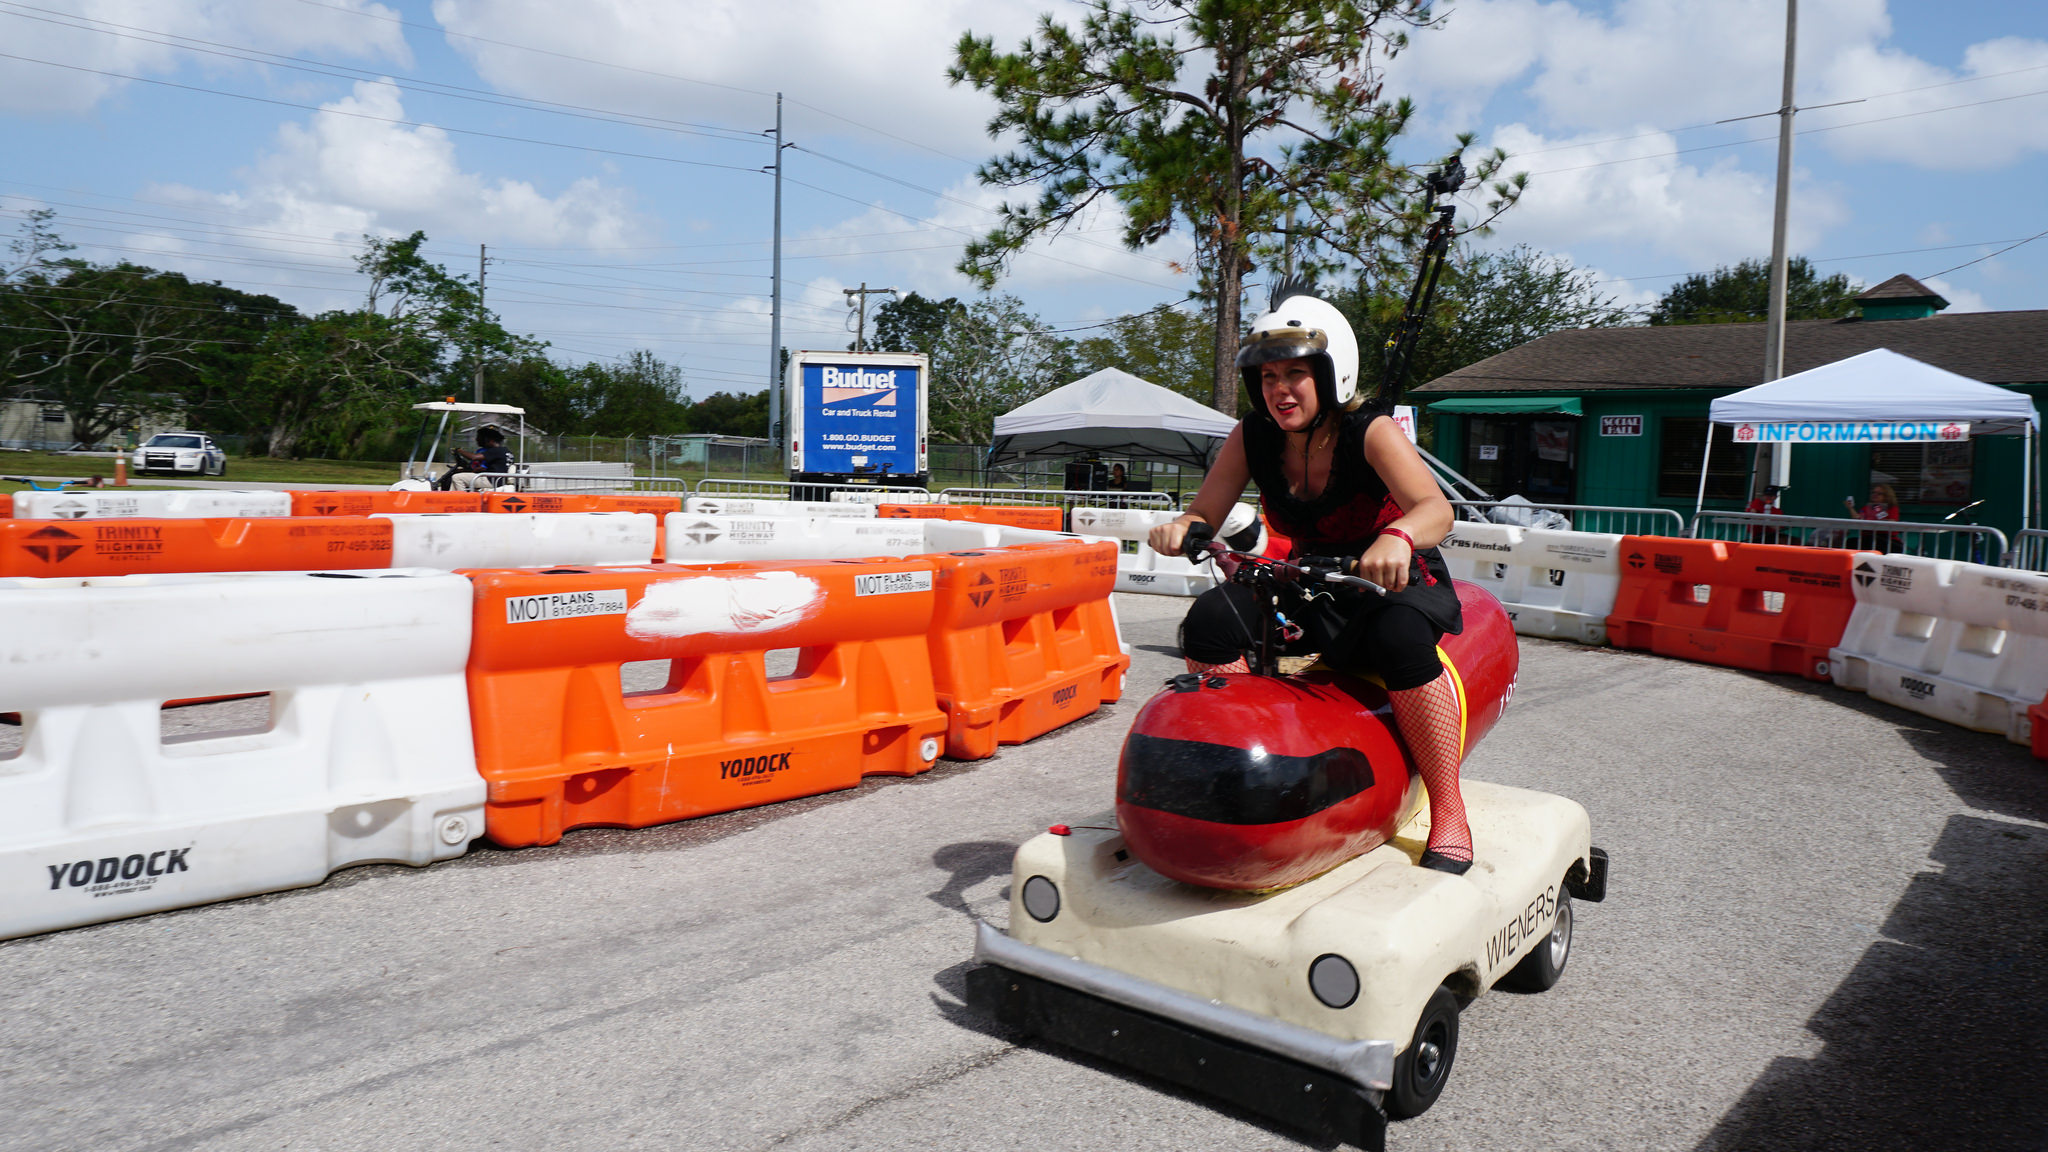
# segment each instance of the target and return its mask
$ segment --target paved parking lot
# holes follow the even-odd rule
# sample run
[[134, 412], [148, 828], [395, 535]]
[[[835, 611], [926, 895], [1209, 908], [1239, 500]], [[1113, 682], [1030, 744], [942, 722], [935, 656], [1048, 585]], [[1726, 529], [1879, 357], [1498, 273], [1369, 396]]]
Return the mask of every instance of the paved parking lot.
[[[1279, 1149], [1303, 1147], [1293, 1135], [1113, 1068], [1014, 1038], [960, 1004], [974, 916], [1005, 921], [1009, 853], [1028, 834], [1108, 807], [1118, 744], [1139, 704], [1179, 663], [1170, 645], [1184, 600], [1117, 597], [1136, 660], [1127, 701], [1067, 730], [976, 764], [945, 764], [925, 777], [652, 830], [573, 832], [560, 846], [512, 852], [481, 848], [446, 866], [355, 868], [320, 887], [0, 944], [0, 1149], [596, 1149]], [[1522, 683], [1508, 716], [1467, 765], [1470, 776], [1559, 792], [1584, 802], [1614, 867], [1608, 902], [1580, 908], [1572, 966], [1550, 994], [1483, 996], [1466, 1014], [1454, 1081], [1433, 1112], [1390, 1131], [1396, 1149], [2029, 1148], [2048, 1143], [2048, 768], [2018, 748], [1816, 685], [1568, 644], [1524, 641]]]

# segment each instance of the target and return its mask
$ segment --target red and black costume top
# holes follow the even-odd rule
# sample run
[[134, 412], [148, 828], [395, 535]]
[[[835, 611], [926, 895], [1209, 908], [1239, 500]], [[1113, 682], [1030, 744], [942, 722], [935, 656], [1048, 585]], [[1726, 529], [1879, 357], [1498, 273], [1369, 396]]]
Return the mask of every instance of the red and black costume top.
[[[1292, 496], [1281, 464], [1286, 435], [1271, 420], [1255, 413], [1241, 421], [1243, 443], [1251, 477], [1260, 490], [1262, 510], [1275, 530], [1293, 541], [1292, 556], [1311, 555], [1359, 557], [1382, 532], [1403, 514], [1384, 481], [1365, 456], [1365, 435], [1374, 420], [1390, 417], [1388, 407], [1372, 402], [1357, 410], [1342, 413], [1330, 473], [1322, 492], [1311, 499]], [[1414, 551], [1407, 587], [1386, 597], [1385, 603], [1407, 605], [1421, 612], [1445, 635], [1462, 632], [1461, 608], [1440, 551], [1433, 547]]]

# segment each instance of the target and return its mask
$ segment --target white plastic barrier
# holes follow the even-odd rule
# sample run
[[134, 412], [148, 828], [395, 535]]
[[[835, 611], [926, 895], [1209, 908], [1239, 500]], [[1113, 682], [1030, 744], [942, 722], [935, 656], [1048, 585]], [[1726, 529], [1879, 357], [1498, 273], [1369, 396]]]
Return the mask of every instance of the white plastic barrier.
[[1830, 651], [1833, 680], [1840, 686], [1869, 692], [1871, 697], [1966, 728], [2002, 734], [2013, 743], [2031, 743], [2028, 709], [2048, 698], [2048, 576], [2032, 572], [1911, 556], [1860, 556], [1853, 573], [1856, 602], [1840, 646]]
[[192, 490], [135, 492], [103, 491], [73, 492], [19, 492], [14, 497], [15, 517], [25, 519], [133, 518], [283, 517], [291, 515], [291, 493], [287, 491], [238, 491]]
[[652, 561], [658, 531], [656, 517], [649, 513], [605, 512], [539, 514], [523, 513], [377, 514], [393, 524], [392, 566], [444, 569], [525, 567], [570, 564], [591, 566], [645, 564]]
[[[472, 593], [468, 580], [447, 573], [385, 570], [318, 575], [282, 573], [129, 576], [0, 585], [0, 711], [20, 714], [19, 743], [0, 751], [0, 937], [10, 937], [318, 883], [336, 869], [374, 861], [421, 865], [460, 855], [483, 829], [484, 783], [475, 770], [464, 670], [470, 644]], [[253, 730], [163, 737], [165, 702], [269, 692], [267, 723]]]
[[1106, 539], [1098, 536], [1083, 536], [1053, 531], [975, 522], [940, 520], [919, 520], [913, 522], [923, 526], [924, 546], [920, 551], [929, 553], [946, 552], [1076, 539]]
[[767, 499], [716, 497], [687, 497], [684, 502], [684, 511], [714, 516], [875, 518], [877, 514], [875, 505], [859, 503], [806, 502]]
[[1075, 532], [1137, 542], [1138, 550], [1119, 553], [1116, 591], [1178, 596], [1196, 596], [1214, 586], [1222, 575], [1213, 563], [1197, 564], [1181, 556], [1163, 556], [1144, 543], [1151, 528], [1176, 519], [1181, 513], [1171, 509], [1115, 509], [1076, 507], [1070, 517]]
[[892, 504], [910, 505], [945, 504], [949, 502], [943, 494], [924, 491], [877, 491], [837, 490], [830, 493], [830, 502], [871, 505]]
[[1601, 645], [1607, 641], [1606, 618], [1613, 613], [1620, 586], [1620, 535], [1543, 529], [1459, 521], [1439, 547], [1453, 577], [1484, 586], [1502, 601], [1518, 633]]
[[672, 512], [666, 519], [665, 560], [675, 563], [825, 559], [846, 559], [877, 556], [903, 557], [927, 552], [924, 521], [905, 519], [866, 519], [793, 516], [730, 516]]

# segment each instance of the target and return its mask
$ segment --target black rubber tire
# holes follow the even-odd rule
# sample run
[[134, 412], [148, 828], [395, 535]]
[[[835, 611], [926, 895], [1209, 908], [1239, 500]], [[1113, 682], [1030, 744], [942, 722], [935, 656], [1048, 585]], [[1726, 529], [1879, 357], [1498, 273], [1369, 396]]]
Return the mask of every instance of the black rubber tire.
[[1391, 1087], [1384, 1096], [1383, 1104], [1389, 1119], [1404, 1120], [1421, 1115], [1431, 1107], [1442, 1093], [1451, 1075], [1457, 1047], [1459, 1006], [1458, 998], [1448, 987], [1440, 986], [1425, 1005], [1408, 1048], [1396, 1058]]
[[1498, 982], [1499, 986], [1516, 991], [1535, 993], [1547, 991], [1558, 982], [1569, 960], [1573, 926], [1573, 907], [1569, 895], [1561, 892], [1552, 931], [1520, 963]]

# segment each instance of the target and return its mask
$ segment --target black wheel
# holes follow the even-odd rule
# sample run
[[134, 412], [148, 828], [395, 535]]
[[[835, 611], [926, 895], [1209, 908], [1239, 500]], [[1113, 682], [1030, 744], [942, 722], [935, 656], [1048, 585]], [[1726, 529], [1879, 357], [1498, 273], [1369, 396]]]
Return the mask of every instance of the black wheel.
[[1440, 986], [1424, 1007], [1409, 1046], [1396, 1060], [1390, 1090], [1385, 1094], [1384, 1107], [1389, 1117], [1398, 1120], [1416, 1117], [1428, 1110], [1440, 1096], [1450, 1077], [1457, 1047], [1459, 1006], [1458, 999], [1449, 988]]
[[1526, 957], [1499, 982], [1502, 987], [1525, 992], [1546, 992], [1558, 982], [1569, 959], [1573, 926], [1573, 911], [1570, 896], [1560, 893], [1552, 930], [1536, 947], [1534, 951]]

